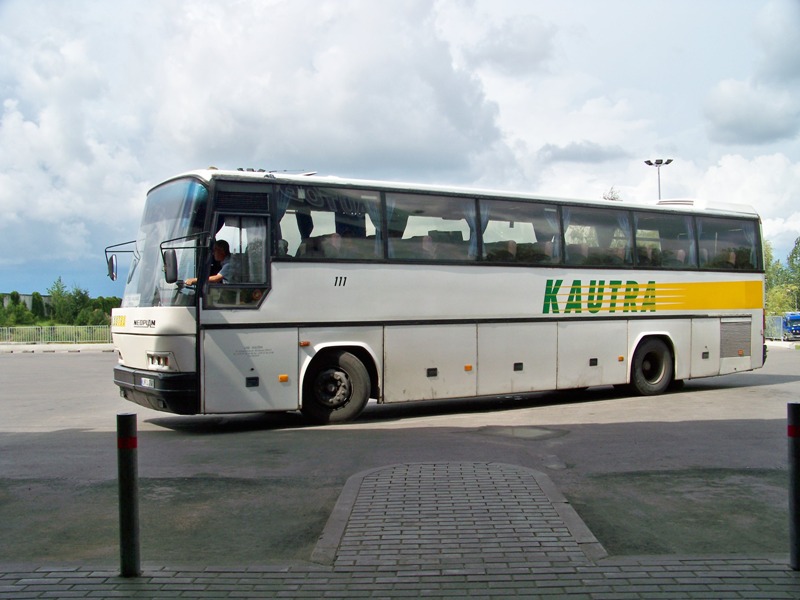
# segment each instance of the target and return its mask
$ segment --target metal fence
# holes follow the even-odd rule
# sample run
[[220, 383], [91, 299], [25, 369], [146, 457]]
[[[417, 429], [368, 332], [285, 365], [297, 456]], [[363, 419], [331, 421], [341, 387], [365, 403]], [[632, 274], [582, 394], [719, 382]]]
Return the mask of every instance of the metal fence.
[[59, 344], [82, 343], [112, 343], [110, 327], [106, 325], [99, 326], [37, 326], [15, 327], [0, 327], [0, 344]]
[[783, 339], [783, 320], [781, 316], [767, 316], [765, 319], [765, 335], [766, 339], [779, 340]]

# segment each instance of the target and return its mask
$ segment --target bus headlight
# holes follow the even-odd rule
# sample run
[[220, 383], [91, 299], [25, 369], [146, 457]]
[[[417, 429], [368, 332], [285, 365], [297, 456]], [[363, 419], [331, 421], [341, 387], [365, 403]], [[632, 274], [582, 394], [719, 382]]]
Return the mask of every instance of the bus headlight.
[[154, 371], [171, 372], [179, 371], [178, 365], [174, 355], [172, 352], [148, 352], [147, 357], [149, 368]]

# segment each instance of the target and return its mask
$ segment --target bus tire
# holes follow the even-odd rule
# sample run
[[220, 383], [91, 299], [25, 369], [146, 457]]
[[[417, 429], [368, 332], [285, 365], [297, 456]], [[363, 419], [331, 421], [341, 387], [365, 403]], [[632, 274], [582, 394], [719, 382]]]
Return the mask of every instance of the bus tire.
[[631, 390], [640, 395], [656, 395], [664, 393], [672, 383], [674, 374], [674, 366], [672, 353], [668, 345], [660, 338], [650, 337], [641, 342], [634, 353], [631, 371]]
[[316, 424], [338, 423], [353, 419], [361, 413], [369, 400], [370, 390], [370, 379], [367, 369], [357, 357], [346, 351], [328, 352], [314, 359], [304, 379], [302, 414]]

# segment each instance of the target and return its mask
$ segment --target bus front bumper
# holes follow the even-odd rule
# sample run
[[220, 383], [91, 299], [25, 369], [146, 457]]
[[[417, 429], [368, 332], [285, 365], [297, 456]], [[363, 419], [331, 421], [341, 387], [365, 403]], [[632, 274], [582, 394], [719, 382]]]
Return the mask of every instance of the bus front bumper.
[[120, 395], [126, 399], [148, 408], [161, 411], [184, 415], [191, 415], [200, 413], [200, 407], [196, 373], [163, 373], [130, 368], [118, 365], [114, 370], [114, 382], [120, 389]]

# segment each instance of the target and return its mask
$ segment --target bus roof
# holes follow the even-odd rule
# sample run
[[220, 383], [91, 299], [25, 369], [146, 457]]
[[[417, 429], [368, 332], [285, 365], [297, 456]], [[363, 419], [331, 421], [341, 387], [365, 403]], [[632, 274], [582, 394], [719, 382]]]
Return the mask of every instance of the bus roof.
[[[566, 198], [549, 196], [517, 191], [425, 184], [384, 180], [374, 180], [318, 175], [314, 172], [294, 174], [272, 171], [249, 169], [226, 170], [210, 167], [206, 169], [190, 171], [169, 179], [171, 180], [189, 176], [198, 178], [210, 183], [213, 180], [244, 181], [264, 181], [302, 185], [321, 185], [349, 187], [353, 186], [391, 191], [434, 193], [448, 195], [458, 194], [479, 197], [495, 197], [513, 200], [536, 200], [557, 203], [591, 205], [607, 207], [617, 202], [607, 200]], [[732, 203], [712, 202], [699, 199], [671, 199], [637, 202], [620, 201], [619, 204], [627, 208], [661, 209], [667, 211], [694, 213], [713, 213], [754, 218], [758, 218], [758, 214], [752, 206]]]

